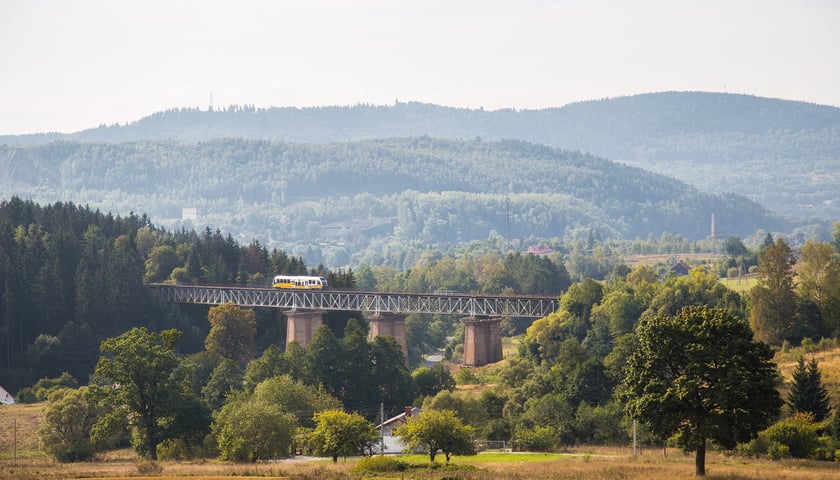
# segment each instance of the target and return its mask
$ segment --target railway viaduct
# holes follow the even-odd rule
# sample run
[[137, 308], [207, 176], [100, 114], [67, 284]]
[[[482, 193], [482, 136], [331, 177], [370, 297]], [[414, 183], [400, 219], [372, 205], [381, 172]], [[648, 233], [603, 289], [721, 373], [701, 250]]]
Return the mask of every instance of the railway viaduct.
[[194, 286], [155, 284], [150, 287], [164, 300], [179, 303], [218, 305], [231, 302], [241, 307], [263, 307], [284, 309], [287, 319], [287, 343], [294, 340], [304, 346], [310, 341], [314, 332], [322, 323], [322, 315], [326, 310], [363, 311], [370, 324], [369, 339], [379, 336], [393, 336], [401, 346], [407, 358], [405, 318], [411, 313], [460, 315], [465, 327], [464, 352], [464, 365], [477, 366], [502, 360], [500, 322], [505, 317], [540, 318], [558, 310], [557, 297], [535, 296], [470, 295], [446, 292], [426, 294], [349, 291], [283, 290], [279, 289], [223, 286]]

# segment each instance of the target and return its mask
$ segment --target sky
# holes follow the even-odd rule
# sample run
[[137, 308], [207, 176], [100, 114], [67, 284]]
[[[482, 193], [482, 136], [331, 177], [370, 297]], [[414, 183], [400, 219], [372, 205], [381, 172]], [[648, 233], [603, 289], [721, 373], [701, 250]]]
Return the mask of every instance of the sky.
[[462, 108], [529, 109], [559, 107], [572, 102], [661, 91], [705, 91], [738, 93], [840, 106], [840, 0], [312, 0], [238, 1], [196, 0], [0, 0], [0, 135], [54, 131], [73, 132], [102, 125], [125, 124], [155, 112], [178, 107], [202, 108], [247, 104], [259, 107], [357, 105], [415, 101]]

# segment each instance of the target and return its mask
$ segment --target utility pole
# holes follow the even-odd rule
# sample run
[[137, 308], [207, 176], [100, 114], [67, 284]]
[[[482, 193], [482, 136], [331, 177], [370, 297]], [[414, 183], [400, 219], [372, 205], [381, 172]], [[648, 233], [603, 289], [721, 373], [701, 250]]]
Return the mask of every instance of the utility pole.
[[385, 446], [384, 445], [384, 402], [380, 402], [380, 420], [381, 418], [380, 425], [380, 455], [384, 455]]

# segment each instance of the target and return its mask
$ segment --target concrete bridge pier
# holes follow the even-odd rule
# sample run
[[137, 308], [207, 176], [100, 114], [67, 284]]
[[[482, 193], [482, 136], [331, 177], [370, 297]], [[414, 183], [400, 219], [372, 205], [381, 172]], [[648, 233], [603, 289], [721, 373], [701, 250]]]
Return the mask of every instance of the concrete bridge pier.
[[295, 339], [303, 348], [311, 341], [315, 331], [323, 324], [323, 311], [319, 310], [310, 310], [294, 309], [289, 311], [285, 312], [287, 319], [287, 332], [286, 345]]
[[483, 317], [471, 316], [460, 319], [464, 324], [464, 345], [463, 364], [467, 366], [480, 366], [502, 360], [502, 348], [500, 328], [502, 317]]
[[373, 341], [376, 336], [390, 336], [395, 338], [397, 342], [401, 347], [405, 357], [406, 365], [408, 365], [408, 357], [407, 340], [405, 324], [405, 319], [408, 315], [402, 314], [377, 312], [373, 315], [368, 317], [369, 325], [369, 341]]

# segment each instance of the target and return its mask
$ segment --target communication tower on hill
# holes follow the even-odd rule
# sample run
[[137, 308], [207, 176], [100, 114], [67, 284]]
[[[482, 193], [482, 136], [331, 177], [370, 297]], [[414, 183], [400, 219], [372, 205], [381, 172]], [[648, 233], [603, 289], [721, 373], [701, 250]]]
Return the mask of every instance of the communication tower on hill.
[[715, 220], [715, 216], [713, 212], [711, 215], [711, 233], [712, 249], [713, 253], [717, 253], [716, 244]]

